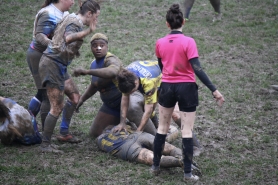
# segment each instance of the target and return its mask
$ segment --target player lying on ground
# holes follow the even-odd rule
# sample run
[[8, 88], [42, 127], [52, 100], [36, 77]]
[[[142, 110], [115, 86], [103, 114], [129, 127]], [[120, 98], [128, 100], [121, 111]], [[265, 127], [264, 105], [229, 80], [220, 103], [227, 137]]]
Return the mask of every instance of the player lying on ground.
[[[106, 127], [101, 135], [97, 137], [96, 141], [98, 146], [101, 150], [121, 159], [132, 162], [136, 162], [148, 165], [152, 165], [153, 154], [152, 150], [153, 146], [154, 136], [145, 132], [132, 130], [130, 126], [126, 126], [126, 130], [122, 130], [118, 132], [113, 132], [112, 129], [116, 126], [110, 125]], [[166, 142], [165, 141], [165, 146], [162, 153], [163, 153], [160, 164], [160, 166], [165, 168], [170, 167], [183, 167], [182, 158], [182, 151], [178, 148]], [[191, 168], [198, 169], [194, 164]]]
[[18, 104], [14, 101], [8, 98], [5, 98], [0, 96], [0, 135], [1, 143], [6, 145], [11, 144], [14, 142], [18, 142], [22, 144], [28, 145], [33, 144], [37, 144], [41, 143], [41, 139], [40, 135], [38, 131], [36, 122], [33, 116], [31, 116], [29, 112], [23, 107]]

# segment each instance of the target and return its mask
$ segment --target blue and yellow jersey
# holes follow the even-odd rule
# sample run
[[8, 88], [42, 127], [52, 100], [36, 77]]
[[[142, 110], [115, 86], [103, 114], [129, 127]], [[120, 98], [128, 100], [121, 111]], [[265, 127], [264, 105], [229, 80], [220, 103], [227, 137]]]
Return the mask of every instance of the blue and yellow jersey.
[[152, 104], [157, 102], [157, 91], [160, 86], [161, 82], [161, 71], [157, 61], [147, 60], [145, 61], [137, 61], [133, 62], [126, 67], [126, 69], [134, 73], [140, 80], [140, 84], [138, 89], [144, 96], [145, 100], [145, 104]]
[[[122, 95], [120, 91], [118, 90], [117, 86], [118, 82], [117, 82], [116, 78], [112, 79], [104, 79], [96, 76], [92, 76], [91, 81], [92, 84], [97, 88], [100, 93], [100, 96], [103, 102], [104, 103], [110, 107], [117, 106], [115, 105], [120, 106], [121, 97]], [[108, 52], [106, 56], [99, 60], [94, 60], [91, 64], [90, 69], [98, 69], [108, 67], [114, 67], [121, 68], [122, 64], [120, 60], [114, 55], [112, 53]]]
[[131, 132], [132, 134], [132, 132], [129, 126], [127, 127], [127, 131], [122, 131], [114, 133], [111, 130], [115, 127], [113, 127], [110, 129], [106, 129], [104, 132], [104, 133], [97, 137], [96, 141], [99, 148], [103, 151], [112, 154], [110, 155], [115, 155], [119, 151], [121, 146], [126, 142], [126, 139]]

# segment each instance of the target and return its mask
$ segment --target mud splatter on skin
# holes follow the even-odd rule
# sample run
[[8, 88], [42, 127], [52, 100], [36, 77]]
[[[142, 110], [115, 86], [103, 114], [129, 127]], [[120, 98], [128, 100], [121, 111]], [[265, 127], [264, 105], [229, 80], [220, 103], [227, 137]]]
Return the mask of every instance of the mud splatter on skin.
[[174, 146], [167, 143], [165, 143], [163, 148], [164, 148], [163, 152], [164, 150], [163, 154], [168, 155], [170, 155], [171, 151], [176, 148]]
[[148, 152], [146, 150], [142, 152], [142, 159], [147, 161], [148, 157]]
[[70, 99], [74, 98], [71, 96], [75, 96], [73, 95], [75, 94], [79, 95], [79, 90], [75, 83], [74, 84], [72, 80], [72, 83], [65, 83], [65, 93]]
[[153, 152], [145, 148], [144, 148], [140, 151], [139, 155], [136, 160], [137, 160], [137, 162], [149, 165], [152, 165], [153, 163]]
[[58, 116], [60, 112], [61, 112], [64, 105], [63, 106], [64, 100], [64, 91], [61, 91], [57, 89], [53, 88], [49, 88], [47, 89], [47, 93], [51, 106], [51, 110], [52, 114], [55, 114], [53, 115]]

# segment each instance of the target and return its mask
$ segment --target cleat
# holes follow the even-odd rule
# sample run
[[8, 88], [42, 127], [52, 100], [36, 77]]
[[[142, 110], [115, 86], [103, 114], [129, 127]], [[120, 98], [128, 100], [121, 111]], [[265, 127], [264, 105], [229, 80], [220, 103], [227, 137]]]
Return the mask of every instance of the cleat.
[[81, 140], [77, 138], [73, 135], [72, 134], [68, 134], [66, 135], [62, 135], [56, 136], [57, 140], [61, 142], [76, 143], [80, 143], [81, 141]]
[[45, 142], [43, 142], [39, 147], [40, 151], [43, 153], [64, 153], [63, 151], [59, 150], [58, 149], [56, 145], [53, 145], [49, 143]]
[[221, 19], [222, 15], [223, 14], [219, 13], [216, 12], [212, 21], [214, 22], [222, 20]]
[[155, 166], [153, 164], [150, 170], [150, 172], [154, 175], [158, 175], [160, 172], [160, 167], [159, 166]]
[[193, 175], [193, 174], [189, 177], [184, 176], [184, 181], [189, 182], [191, 181], [192, 182], [198, 181], [199, 179], [200, 178], [196, 175]]

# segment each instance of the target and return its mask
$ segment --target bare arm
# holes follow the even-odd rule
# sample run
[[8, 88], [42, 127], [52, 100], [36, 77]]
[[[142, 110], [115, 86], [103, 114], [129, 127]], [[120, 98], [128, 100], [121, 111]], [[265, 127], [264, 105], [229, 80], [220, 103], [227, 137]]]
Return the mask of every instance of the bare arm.
[[76, 110], [78, 113], [79, 109], [79, 108], [83, 103], [97, 92], [97, 88], [91, 83], [85, 91], [84, 93], [80, 98], [76, 107]]
[[143, 131], [145, 126], [147, 122], [151, 116], [153, 111], [154, 105], [155, 104], [145, 104], [144, 109], [145, 110], [141, 120], [140, 124], [137, 129], [137, 131]]
[[79, 32], [69, 34], [65, 36], [65, 39], [66, 43], [70, 43], [81, 39], [83, 38], [92, 32], [96, 29], [97, 22], [97, 18], [96, 20], [92, 21], [87, 29]]
[[83, 38], [92, 32], [93, 31], [89, 28], [80, 32], [72, 33], [68, 35], [66, 35], [65, 39], [66, 43], [70, 43], [81, 39]]
[[74, 69], [73, 76], [75, 76], [77, 77], [81, 75], [91, 75], [106, 79], [111, 79], [115, 78], [119, 71], [121, 67], [121, 63], [118, 61], [117, 61], [118, 59], [114, 57], [110, 57], [106, 64], [106, 67], [97, 69], [92, 69], [88, 70], [82, 69]]
[[119, 69], [118, 67], [114, 66], [109, 66], [109, 67], [97, 69], [92, 69], [88, 70], [82, 69], [74, 69], [73, 76], [86, 75], [91, 75], [96, 76], [101, 78], [112, 79], [110, 78], [115, 78], [118, 73]]
[[120, 122], [115, 128], [114, 126], [113, 132], [117, 132], [123, 130], [121, 129], [126, 129], [126, 121], [127, 113], [129, 105], [129, 101], [130, 99], [129, 95], [124, 95], [123, 93], [121, 101], [121, 109]]

